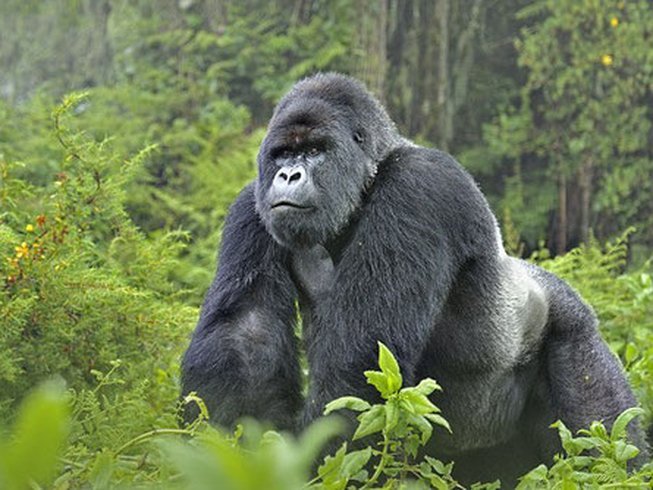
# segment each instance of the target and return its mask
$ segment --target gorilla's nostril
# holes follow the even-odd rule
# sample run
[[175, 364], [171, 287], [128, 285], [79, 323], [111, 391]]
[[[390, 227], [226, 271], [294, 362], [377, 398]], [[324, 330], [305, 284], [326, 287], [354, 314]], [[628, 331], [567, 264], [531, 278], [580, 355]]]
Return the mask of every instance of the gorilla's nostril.
[[287, 181], [288, 179], [288, 175], [284, 172], [279, 172], [278, 175], [280, 178]]
[[294, 172], [296, 173], [292, 174], [288, 180], [289, 183], [294, 183], [292, 182], [296, 181], [300, 180], [302, 176], [301, 172]]

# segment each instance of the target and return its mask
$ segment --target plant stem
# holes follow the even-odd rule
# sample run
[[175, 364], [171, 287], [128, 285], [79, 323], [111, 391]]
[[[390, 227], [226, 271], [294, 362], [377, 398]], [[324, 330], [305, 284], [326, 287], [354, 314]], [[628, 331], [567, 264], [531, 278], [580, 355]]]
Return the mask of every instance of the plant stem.
[[115, 453], [116, 456], [132, 446], [139, 444], [157, 435], [166, 434], [188, 435], [192, 435], [191, 431], [184, 429], [155, 429], [148, 432], [141, 434], [127, 442], [120, 447]]
[[380, 461], [373, 475], [365, 484], [360, 490], [364, 490], [370, 488], [372, 484], [376, 482], [381, 475], [386, 465], [386, 458], [387, 458], [390, 441], [384, 431], [383, 437], [384, 437], [383, 443], [383, 447], [382, 452], [380, 457]]

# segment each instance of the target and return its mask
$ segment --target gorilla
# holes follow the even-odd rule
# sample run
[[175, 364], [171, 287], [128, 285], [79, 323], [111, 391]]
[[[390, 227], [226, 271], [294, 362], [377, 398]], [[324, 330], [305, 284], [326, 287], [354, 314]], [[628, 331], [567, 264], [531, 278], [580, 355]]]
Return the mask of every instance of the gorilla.
[[[497, 222], [487, 202], [468, 173], [449, 154], [417, 145], [399, 135], [382, 105], [357, 80], [333, 73], [312, 76], [297, 83], [276, 107], [258, 155], [258, 178], [244, 188], [231, 207], [224, 226], [217, 274], [207, 294], [194, 334], [182, 362], [182, 392], [196, 391], [205, 401], [214, 423], [230, 426], [243, 415], [266, 420], [283, 429], [294, 429], [320, 416], [327, 402], [347, 394], [374, 400], [378, 396], [362, 374], [376, 367], [377, 341], [385, 343], [397, 357], [407, 386], [427, 377], [435, 378], [445, 390], [432, 397], [450, 423], [453, 434], [436, 432], [431, 454], [456, 462], [453, 475], [464, 481], [514, 479], [560, 450], [557, 433], [548, 426], [559, 418], [574, 431], [598, 419], [610, 424], [620, 412], [637, 404], [619, 364], [599, 335], [595, 314], [566, 283], [546, 271], [505, 254]], [[307, 398], [303, 398], [296, 337], [297, 303], [303, 320], [303, 341], [310, 372]], [[643, 446], [641, 429], [634, 421], [629, 428], [632, 439]]]

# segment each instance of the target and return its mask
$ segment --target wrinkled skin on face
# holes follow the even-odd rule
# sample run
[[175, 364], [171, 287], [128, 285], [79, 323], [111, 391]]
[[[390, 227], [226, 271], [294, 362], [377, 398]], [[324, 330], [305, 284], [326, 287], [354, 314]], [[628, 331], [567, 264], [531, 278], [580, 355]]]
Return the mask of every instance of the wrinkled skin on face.
[[370, 174], [370, 159], [353, 141], [353, 136], [347, 137], [351, 144], [344, 144], [337, 134], [350, 132], [350, 128], [338, 123], [330, 126], [307, 118], [305, 113], [299, 110], [286, 115], [269, 133], [259, 157], [259, 176], [257, 184], [257, 209], [268, 231], [278, 243], [292, 250], [310, 247], [318, 243], [322, 244], [339, 232], [347, 223], [352, 214], [360, 205], [362, 191]]
[[[323, 245], [341, 232], [361, 205], [362, 196], [375, 174], [378, 161], [382, 158], [385, 147], [398, 139], [394, 127], [384, 110], [374, 98], [349, 100], [341, 96], [344, 91], [334, 92], [339, 98], [332, 97], [322, 89], [316, 90], [309, 81], [300, 84], [280, 102], [270, 122], [267, 135], [261, 147], [258, 157], [259, 172], [256, 189], [256, 209], [270, 235], [281, 245], [291, 250], [307, 249], [319, 244]], [[374, 118], [377, 127], [362, 116]]]

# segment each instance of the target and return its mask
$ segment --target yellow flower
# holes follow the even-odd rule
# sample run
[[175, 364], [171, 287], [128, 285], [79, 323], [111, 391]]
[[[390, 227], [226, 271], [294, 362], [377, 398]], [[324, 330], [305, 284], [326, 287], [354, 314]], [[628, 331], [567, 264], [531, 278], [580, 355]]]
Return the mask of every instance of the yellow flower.
[[610, 21], [611, 26], [614, 28], [616, 28], [619, 24], [619, 19], [616, 17], [612, 17]]
[[24, 242], [19, 246], [15, 247], [16, 255], [17, 258], [27, 257], [29, 254], [29, 249], [26, 242]]
[[26, 224], [25, 231], [28, 232], [33, 232], [34, 230], [34, 226], [32, 224], [28, 224], [27, 226]]
[[613, 63], [613, 58], [612, 56], [608, 54], [604, 54], [601, 58], [601, 61], [604, 66], [611, 66]]

